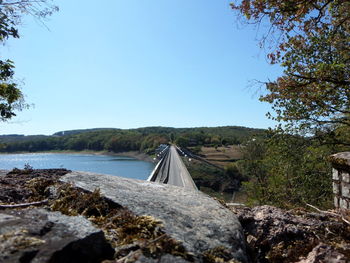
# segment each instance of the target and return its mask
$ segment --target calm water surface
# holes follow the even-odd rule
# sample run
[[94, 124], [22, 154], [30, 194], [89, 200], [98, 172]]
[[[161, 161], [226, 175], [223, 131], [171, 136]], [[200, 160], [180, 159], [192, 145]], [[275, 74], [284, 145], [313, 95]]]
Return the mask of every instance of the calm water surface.
[[130, 157], [103, 155], [81, 154], [67, 154], [45, 153], [28, 153], [24, 154], [0, 154], [0, 169], [24, 168], [25, 163], [36, 169], [53, 168], [64, 168], [77, 171], [83, 171], [114, 175], [131, 178], [145, 180], [150, 174], [155, 165], [152, 163], [138, 160]]

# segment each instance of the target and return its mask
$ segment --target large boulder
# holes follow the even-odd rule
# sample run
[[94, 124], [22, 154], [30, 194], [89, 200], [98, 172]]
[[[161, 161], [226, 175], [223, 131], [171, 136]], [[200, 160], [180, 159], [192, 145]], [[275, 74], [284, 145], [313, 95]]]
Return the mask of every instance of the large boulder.
[[165, 232], [182, 243], [188, 251], [198, 255], [212, 249], [223, 248], [231, 254], [232, 258], [240, 262], [247, 262], [247, 258], [245, 252], [245, 240], [241, 225], [234, 214], [215, 200], [199, 191], [187, 190], [180, 187], [138, 180], [129, 179], [120, 177], [83, 172], [73, 172], [65, 175], [59, 179], [65, 182], [72, 182], [78, 187], [90, 191], [99, 188], [102, 195], [113, 201], [127, 208], [137, 215], [149, 215], [163, 221]]
[[111, 246], [106, 240], [102, 231], [94, 227], [88, 220], [81, 216], [73, 217], [64, 215], [59, 212], [51, 212], [44, 209], [36, 209], [30, 208], [19, 210], [8, 210], [0, 211], [0, 262], [5, 262], [9, 263], [14, 262], [30, 262], [34, 263], [45, 262], [59, 263], [82, 262], [100, 262], [105, 259], [112, 259], [114, 251]]

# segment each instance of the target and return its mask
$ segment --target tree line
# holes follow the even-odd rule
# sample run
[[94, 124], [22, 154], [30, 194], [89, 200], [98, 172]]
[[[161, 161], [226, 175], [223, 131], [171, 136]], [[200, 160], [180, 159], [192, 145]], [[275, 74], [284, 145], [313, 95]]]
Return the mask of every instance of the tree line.
[[218, 146], [230, 144], [239, 144], [249, 140], [250, 137], [263, 132], [264, 130], [230, 126], [218, 127], [212, 128], [208, 127], [200, 128], [179, 128], [157, 127], [150, 127], [135, 129], [124, 130], [118, 129], [104, 129], [78, 130], [58, 132], [51, 136], [28, 136], [14, 135], [0, 136], [1, 152], [20, 152], [22, 151], [29, 152], [63, 150], [84, 151], [82, 150], [119, 152], [132, 151], [139, 151], [147, 153], [152, 153], [161, 144], [172, 142], [176, 143], [183, 147], [196, 146]]

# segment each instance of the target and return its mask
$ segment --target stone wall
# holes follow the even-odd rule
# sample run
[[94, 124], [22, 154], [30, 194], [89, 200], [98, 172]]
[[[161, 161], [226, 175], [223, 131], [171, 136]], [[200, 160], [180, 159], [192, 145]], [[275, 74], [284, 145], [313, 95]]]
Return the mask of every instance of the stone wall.
[[336, 208], [345, 209], [350, 209], [350, 152], [341, 152], [343, 153], [338, 153], [331, 156], [330, 158], [333, 168], [332, 174], [333, 186], [334, 200], [334, 204]]

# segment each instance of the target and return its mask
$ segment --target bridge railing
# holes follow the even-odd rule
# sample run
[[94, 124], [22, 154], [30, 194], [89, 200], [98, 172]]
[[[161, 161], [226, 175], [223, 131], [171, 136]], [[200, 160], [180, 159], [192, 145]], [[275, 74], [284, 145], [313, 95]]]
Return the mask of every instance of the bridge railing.
[[162, 151], [160, 154], [161, 158], [160, 160], [155, 167], [148, 178], [147, 181], [155, 181], [156, 178], [160, 169], [161, 169], [162, 165], [164, 162], [168, 153], [169, 147], [169, 146], [163, 150]]

